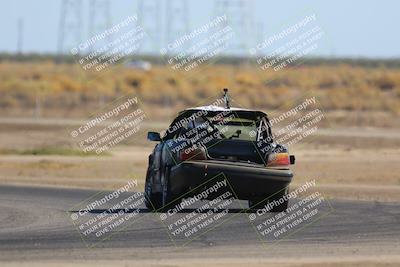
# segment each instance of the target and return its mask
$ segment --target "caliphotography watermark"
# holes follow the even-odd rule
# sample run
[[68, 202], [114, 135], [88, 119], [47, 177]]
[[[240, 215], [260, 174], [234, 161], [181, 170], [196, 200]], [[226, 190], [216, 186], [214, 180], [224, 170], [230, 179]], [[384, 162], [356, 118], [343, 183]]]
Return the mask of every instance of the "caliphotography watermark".
[[[317, 100], [316, 96], [306, 96], [290, 107], [283, 108], [269, 116], [268, 122], [259, 122], [259, 130], [266, 130], [273, 127], [271, 134], [266, 138], [261, 138], [257, 140], [257, 144], [260, 154], [265, 154], [274, 149], [276, 143], [282, 144], [286, 147], [291, 147], [303, 141], [307, 138], [314, 136], [322, 126], [326, 119], [326, 116], [322, 108]], [[258, 133], [255, 131], [249, 132], [250, 136], [254, 136]]]
[[168, 210], [164, 213], [159, 214], [160, 219], [166, 230], [172, 242], [177, 246], [184, 246], [200, 236], [214, 229], [230, 218], [233, 214], [229, 214], [236, 197], [235, 193], [227, 178], [221, 173], [203, 183], [199, 184], [193, 189], [172, 201], [173, 205], [168, 205]]
[[225, 51], [229, 42], [235, 35], [234, 30], [228, 25], [227, 21], [228, 19], [226, 15], [222, 15], [214, 18], [208, 22], [181, 36], [169, 43], [164, 47], [160, 49], [160, 55], [167, 57], [167, 62], [170, 68], [176, 71], [178, 70], [188, 72], [196, 69], [202, 65], [209, 64], [214, 59]]
[[[250, 222], [253, 226], [263, 244], [266, 245], [280, 241], [303, 230], [312, 223], [331, 213], [334, 210], [329, 202], [316, 188], [316, 180], [310, 180], [292, 190], [284, 189], [278, 191], [266, 198], [255, 204], [247, 213]], [[286, 202], [290, 203], [285, 211], [277, 212], [275, 211]]]
[[81, 125], [71, 130], [69, 134], [74, 140], [78, 147], [85, 153], [100, 154], [107, 151], [123, 142], [128, 142], [133, 137], [137, 135], [141, 132], [143, 123], [147, 118], [146, 113], [140, 105], [138, 97], [134, 96], [130, 96], [126, 97], [123, 97], [109, 105], [101, 112], [92, 117]]
[[135, 179], [129, 181], [123, 186], [114, 191], [106, 192], [101, 192], [82, 202], [78, 205], [70, 209], [69, 216], [73, 224], [76, 228], [85, 244], [91, 247], [95, 246], [100, 242], [109, 238], [131, 224], [136, 220], [143, 217], [138, 216], [143, 205], [144, 201], [144, 193], [138, 189], [138, 181]]
[[234, 110], [227, 109], [224, 105], [226, 100], [222, 97], [210, 100], [210, 104], [204, 108], [201, 108], [197, 110], [188, 110], [182, 113], [180, 117], [163, 132], [161, 134], [171, 138], [171, 141], [168, 141], [166, 146], [171, 155], [176, 155], [179, 157], [173, 156], [172, 158], [176, 164], [186, 160], [194, 159], [200, 155], [203, 150], [209, 149], [222, 141], [235, 135], [239, 126], [236, 122], [240, 119]]
[[147, 35], [142, 26], [138, 25], [137, 24], [138, 19], [136, 15], [132, 15], [122, 20], [118, 23], [107, 29], [102, 32], [96, 34], [83, 42], [78, 44], [69, 51], [72, 54], [84, 71], [91, 71], [100, 72], [128, 57], [133, 55], [137, 52]]
[[270, 120], [271, 124], [275, 129], [275, 137], [278, 143], [282, 143], [291, 146], [301, 141], [305, 138], [314, 134], [317, 132], [321, 124], [326, 117], [322, 109], [318, 103], [315, 96], [306, 98], [294, 107], [288, 110], [283, 112], [279, 115], [273, 116]]
[[251, 56], [256, 56], [256, 61], [260, 69], [267, 70], [279, 71], [291, 66], [300, 64], [302, 59], [316, 52], [319, 48], [325, 34], [318, 22], [317, 14], [313, 13], [304, 16], [295, 22], [281, 30], [265, 37], [264, 40], [248, 50]]

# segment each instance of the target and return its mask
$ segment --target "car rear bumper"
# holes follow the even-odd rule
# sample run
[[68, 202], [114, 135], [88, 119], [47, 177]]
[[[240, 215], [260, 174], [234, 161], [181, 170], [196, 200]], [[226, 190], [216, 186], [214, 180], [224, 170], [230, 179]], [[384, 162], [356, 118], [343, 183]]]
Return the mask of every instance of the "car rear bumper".
[[250, 197], [259, 196], [266, 197], [275, 193], [289, 185], [293, 177], [292, 171], [288, 169], [273, 169], [258, 165], [244, 163], [230, 162], [224, 162], [212, 160], [205, 160], [203, 161], [186, 161], [178, 165], [171, 168], [170, 179], [170, 189], [172, 194], [176, 196], [182, 195], [215, 177], [221, 173], [225, 176], [233, 190], [239, 199], [249, 199]]

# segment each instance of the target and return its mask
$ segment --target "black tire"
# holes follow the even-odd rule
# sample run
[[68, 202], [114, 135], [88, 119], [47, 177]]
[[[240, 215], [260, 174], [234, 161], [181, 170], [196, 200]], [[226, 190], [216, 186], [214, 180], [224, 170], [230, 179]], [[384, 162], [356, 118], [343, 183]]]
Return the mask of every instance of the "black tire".
[[[256, 198], [250, 199], [248, 200], [249, 208], [253, 210], [257, 210], [265, 208], [266, 205], [271, 202], [275, 200], [277, 201], [284, 197], [284, 196], [288, 194], [288, 188], [284, 188], [286, 189], [282, 189], [282, 193], [278, 193], [269, 198]], [[270, 212], [281, 212], [286, 211], [288, 207], [289, 201], [287, 198], [284, 198], [284, 201], [278, 205], [274, 205], [271, 210], [268, 211]]]
[[146, 207], [151, 211], [154, 212], [162, 207], [162, 194], [158, 193], [149, 193], [151, 194], [146, 193], [144, 202]]
[[149, 168], [147, 171], [145, 184], [144, 197], [145, 197], [144, 201], [145, 205], [149, 210], [153, 212], [161, 208], [162, 206], [162, 194], [160, 193], [153, 193], [152, 190], [152, 185], [150, 181], [151, 179], [149, 171]]
[[252, 210], [258, 210], [264, 208], [268, 203], [268, 199], [256, 198], [251, 198], [253, 199], [249, 199], [248, 202], [249, 208]]
[[163, 174], [164, 176], [164, 180], [162, 196], [162, 207], [160, 211], [163, 212], [165, 212], [172, 208], [173, 208], [181, 202], [181, 199], [175, 199], [175, 196], [172, 195], [170, 191], [170, 167], [165, 167]]
[[166, 167], [163, 172], [164, 178], [164, 182], [162, 185], [162, 211], [165, 211], [167, 207], [167, 204], [170, 202], [171, 198], [170, 194], [169, 177], [169, 169], [170, 168]]
[[278, 205], [274, 205], [270, 212], [284, 212], [287, 210], [289, 202], [289, 199], [283, 197], [287, 196], [288, 192], [288, 187], [286, 187], [283, 191], [282, 189], [282, 193], [277, 194], [271, 197], [270, 200], [270, 201], [283, 199], [283, 202]]

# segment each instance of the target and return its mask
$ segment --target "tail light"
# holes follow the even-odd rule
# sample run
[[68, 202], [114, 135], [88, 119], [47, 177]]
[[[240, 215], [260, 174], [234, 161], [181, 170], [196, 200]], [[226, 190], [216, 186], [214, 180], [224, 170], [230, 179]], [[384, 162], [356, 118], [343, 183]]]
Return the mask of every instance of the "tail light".
[[290, 157], [288, 153], [271, 153], [268, 158], [267, 167], [288, 166], [291, 162]]
[[194, 146], [187, 149], [185, 149], [181, 151], [179, 156], [181, 161], [192, 160], [206, 160], [207, 158], [206, 151], [203, 147], [199, 146]]

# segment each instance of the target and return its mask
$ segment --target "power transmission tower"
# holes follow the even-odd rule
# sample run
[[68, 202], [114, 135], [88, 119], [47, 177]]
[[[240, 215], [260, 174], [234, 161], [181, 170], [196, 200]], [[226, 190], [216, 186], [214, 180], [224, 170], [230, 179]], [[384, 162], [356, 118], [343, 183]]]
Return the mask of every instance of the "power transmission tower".
[[24, 28], [24, 20], [21, 18], [19, 18], [17, 27], [18, 29], [17, 46], [17, 52], [20, 56], [22, 53], [23, 46]]
[[61, 13], [59, 27], [58, 50], [59, 55], [65, 54], [67, 52], [72, 48], [80, 44], [82, 35], [82, 0], [62, 0], [61, 9]]
[[[263, 26], [262, 22], [258, 22], [256, 28], [255, 41], [254, 39], [255, 43], [255, 44], [259, 44], [263, 41], [264, 35], [264, 24]], [[263, 53], [260, 51], [258, 51], [258, 55], [260, 55]]]
[[[189, 33], [189, 16], [188, 1], [184, 0], [168, 0], [166, 8], [166, 39], [167, 45], [172, 43], [179, 38], [183, 37], [185, 34]], [[179, 50], [183, 50], [189, 47], [191, 43], [190, 40], [186, 40], [180, 47], [179, 45]]]
[[221, 24], [220, 27], [221, 29], [225, 27], [230, 26], [235, 34], [233, 38], [229, 39], [226, 44], [228, 52], [234, 54], [243, 53], [247, 53], [247, 49], [249, 49], [255, 42], [255, 37], [254, 8], [254, 0], [215, 0], [214, 4], [215, 12], [215, 16], [221, 16], [226, 15], [227, 20], [225, 24]]
[[[89, 38], [94, 36], [96, 34], [102, 32], [111, 27], [111, 6], [109, 0], [90, 0], [89, 13]], [[105, 44], [110, 43], [111, 39], [111, 35], [107, 35], [106, 39], [101, 43]], [[90, 50], [93, 51], [95, 45], [91, 42]], [[101, 44], [96, 44], [99, 45]]]
[[142, 27], [145, 32], [146, 32], [147, 36], [141, 41], [139, 49], [141, 53], [147, 54], [152, 53], [158, 53], [160, 47], [162, 42], [162, 19], [161, 12], [162, 8], [160, 0], [138, 0], [138, 25]]

